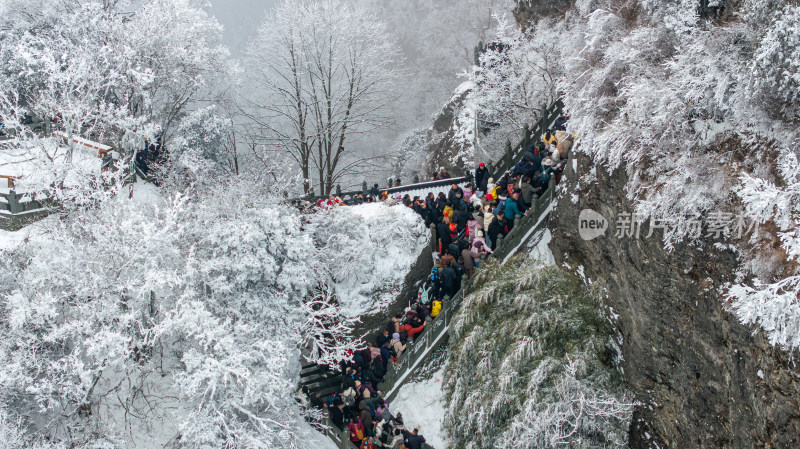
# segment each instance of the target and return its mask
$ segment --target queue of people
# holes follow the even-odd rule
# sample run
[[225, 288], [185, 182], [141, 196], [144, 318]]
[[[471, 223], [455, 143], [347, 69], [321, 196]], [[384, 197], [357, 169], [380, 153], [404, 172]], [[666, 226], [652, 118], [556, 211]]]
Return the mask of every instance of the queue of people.
[[326, 200], [318, 200], [317, 207], [324, 208], [381, 201], [411, 208], [429, 225], [435, 227], [438, 247], [434, 255], [434, 265], [429, 275], [404, 312], [392, 317], [365, 348], [350, 350], [350, 359], [340, 363], [341, 384], [337, 392], [323, 399], [317, 394], [310, 396], [310, 405], [327, 410], [333, 424], [341, 430], [346, 430], [352, 443], [360, 448], [420, 449], [426, 440], [416, 429], [406, 430], [401, 414], [393, 416], [380, 388], [389, 367], [402, 357], [409, 342], [416, 340], [440, 314], [446, 302], [457, 295], [463, 281], [471, 278], [483, 259], [497, 249], [499, 237], [507, 235], [513, 228], [516, 218], [530, 213], [534, 199], [547, 190], [550, 179], [560, 180], [569, 152], [574, 144], [574, 138], [563, 131], [548, 131], [526, 151], [519, 162], [495, 182], [482, 162], [476, 167], [473, 180], [462, 187], [455, 183], [444, 193], [429, 192], [425, 198], [404, 196], [391, 197], [374, 186], [366, 195], [360, 194], [345, 201], [333, 195]]

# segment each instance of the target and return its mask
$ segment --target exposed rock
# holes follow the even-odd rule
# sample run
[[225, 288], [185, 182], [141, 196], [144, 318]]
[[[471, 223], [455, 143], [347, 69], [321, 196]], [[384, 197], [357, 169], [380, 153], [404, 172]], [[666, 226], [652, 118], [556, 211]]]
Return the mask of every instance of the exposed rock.
[[[646, 227], [639, 238], [614, 238], [616, 217], [621, 212], [632, 212], [632, 207], [625, 195], [626, 175], [623, 168], [609, 174], [598, 166], [594, 183], [577, 188], [570, 161], [566, 178], [568, 192], [578, 194], [577, 204], [562, 196], [553, 216], [554, 229], [551, 247], [558, 265], [564, 264], [594, 280], [604, 280], [608, 288], [608, 304], [619, 315], [616, 324], [621, 334], [623, 360], [619, 362], [626, 382], [642, 404], [634, 413], [630, 442], [632, 448], [668, 447], [673, 448], [703, 447], [774, 448], [800, 447], [800, 373], [788, 354], [771, 346], [761, 333], [754, 333], [725, 309], [720, 287], [732, 280], [739, 263], [734, 252], [716, 250], [709, 244], [699, 248], [679, 244], [672, 253], [664, 250], [658, 231], [648, 239]], [[578, 235], [578, 217], [581, 210], [589, 208], [600, 213], [610, 222], [605, 236], [586, 242]], [[588, 173], [592, 163], [586, 156], [579, 156], [579, 173]]]
[[472, 166], [472, 134], [474, 130], [474, 113], [466, 104], [467, 98], [475, 85], [471, 82], [465, 82], [456, 90], [451, 98], [434, 118], [432, 126], [424, 130], [419, 130], [409, 135], [400, 146], [395, 171], [404, 179], [412, 179], [415, 175], [423, 179], [430, 179], [434, 173], [444, 168], [453, 176], [463, 176], [466, 168]]
[[518, 26], [525, 30], [531, 22], [546, 17], [561, 15], [574, 4], [574, 0], [519, 0], [513, 12], [515, 18]]

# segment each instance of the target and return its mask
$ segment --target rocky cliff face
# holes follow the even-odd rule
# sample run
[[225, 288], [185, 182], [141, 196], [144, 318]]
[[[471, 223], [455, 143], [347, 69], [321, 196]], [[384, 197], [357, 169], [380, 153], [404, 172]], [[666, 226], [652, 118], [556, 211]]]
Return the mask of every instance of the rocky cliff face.
[[451, 98], [433, 118], [432, 127], [416, 131], [410, 135], [400, 144], [395, 171], [403, 179], [410, 180], [416, 175], [423, 180], [430, 179], [433, 174], [444, 168], [453, 176], [463, 176], [467, 167], [473, 167], [474, 150], [473, 145], [475, 126], [475, 114], [467, 100], [474, 87], [473, 83], [465, 82], [457, 88]]
[[[736, 254], [726, 250], [717, 250], [711, 244], [701, 247], [679, 246], [672, 252], [664, 251], [658, 230], [650, 239], [646, 228], [639, 238], [614, 238], [616, 217], [621, 212], [632, 212], [632, 207], [625, 195], [626, 174], [622, 168], [611, 174], [596, 166], [596, 180], [589, 185], [577, 185], [571, 160], [565, 178], [567, 194], [563, 193], [555, 210], [551, 247], [558, 265], [566, 264], [589, 279], [604, 280], [608, 288], [608, 303], [615, 313], [623, 359], [619, 363], [627, 383], [642, 405], [637, 407], [631, 427], [630, 445], [634, 448], [779, 448], [800, 447], [800, 372], [789, 354], [772, 347], [762, 335], [744, 326], [725, 309], [719, 288], [732, 280], [738, 265]], [[605, 235], [586, 242], [578, 233], [579, 213], [584, 209], [591, 209], [603, 215], [610, 223]], [[590, 173], [592, 161], [585, 156], [578, 159], [578, 173]], [[577, 204], [570, 198], [574, 192], [578, 193]]]

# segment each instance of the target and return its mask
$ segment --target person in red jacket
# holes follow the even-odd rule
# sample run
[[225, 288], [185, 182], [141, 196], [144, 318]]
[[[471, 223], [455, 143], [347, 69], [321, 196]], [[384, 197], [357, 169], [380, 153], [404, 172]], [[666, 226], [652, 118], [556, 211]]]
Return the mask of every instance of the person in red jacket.
[[411, 326], [413, 325], [407, 324], [401, 326], [401, 330], [407, 333], [408, 337], [409, 338], [413, 339], [415, 335], [419, 334], [424, 328], [426, 323], [425, 322], [420, 326], [415, 328]]
[[350, 439], [355, 445], [360, 445], [365, 436], [364, 427], [359, 417], [358, 422], [354, 421], [350, 421], [349, 425], [349, 429]]
[[366, 439], [361, 443], [360, 449], [378, 449], [378, 442], [377, 438], [373, 437], [370, 437]]

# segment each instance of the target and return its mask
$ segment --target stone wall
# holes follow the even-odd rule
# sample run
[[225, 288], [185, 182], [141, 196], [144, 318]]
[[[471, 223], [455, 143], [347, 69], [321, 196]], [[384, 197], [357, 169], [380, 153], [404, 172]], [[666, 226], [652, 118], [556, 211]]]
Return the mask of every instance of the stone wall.
[[[787, 353], [771, 346], [762, 334], [742, 325], [736, 317], [726, 311], [719, 287], [732, 280], [738, 267], [737, 257], [731, 252], [715, 250], [710, 244], [697, 248], [682, 245], [667, 253], [657, 232], [650, 239], [614, 238], [617, 212], [630, 212], [632, 208], [625, 195], [626, 176], [623, 168], [610, 174], [598, 166], [596, 182], [577, 191], [579, 199], [576, 205], [567, 197], [575, 191], [575, 177], [569, 172], [565, 177], [569, 194], [561, 198], [552, 218], [553, 238], [550, 245], [558, 265], [567, 264], [578, 273], [580, 265], [586, 278], [604, 280], [608, 287], [608, 303], [618, 315], [616, 324], [621, 334], [623, 359], [620, 363], [626, 381], [643, 405], [637, 408], [631, 430], [631, 447], [636, 448], [691, 448], [800, 448], [800, 371]], [[586, 242], [578, 235], [578, 215], [583, 208], [595, 210], [608, 219], [610, 227], [605, 236]], [[592, 162], [584, 156], [578, 160], [579, 172], [588, 173]]]

